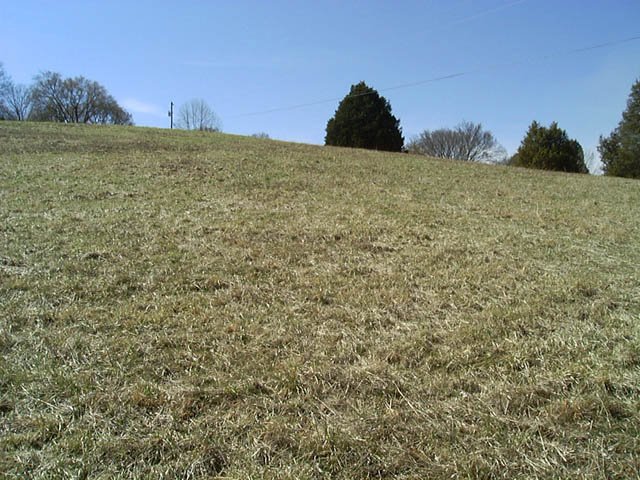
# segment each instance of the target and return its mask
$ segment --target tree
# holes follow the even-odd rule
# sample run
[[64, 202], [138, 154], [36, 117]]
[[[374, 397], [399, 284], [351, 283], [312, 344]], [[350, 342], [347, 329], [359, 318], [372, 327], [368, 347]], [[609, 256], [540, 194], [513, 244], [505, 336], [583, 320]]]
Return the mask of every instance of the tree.
[[8, 119], [22, 121], [27, 120], [31, 117], [32, 103], [32, 93], [30, 88], [19, 84], [11, 84], [6, 95], [5, 103], [8, 114]]
[[104, 87], [95, 81], [91, 81], [81, 76], [73, 78], [63, 78], [59, 73], [51, 72], [44, 72], [36, 77], [31, 96], [33, 103], [32, 119], [43, 121], [54, 121], [66, 123], [83, 123], [132, 125], [131, 115], [123, 109]]
[[407, 148], [410, 152], [440, 158], [454, 159], [466, 161], [487, 161], [498, 162], [504, 155], [503, 150], [491, 132], [483, 130], [482, 125], [464, 121], [452, 129], [444, 128], [432, 131], [426, 130], [411, 140]]
[[23, 85], [14, 84], [11, 78], [4, 70], [2, 63], [0, 63], [0, 119], [11, 120], [26, 120], [29, 116], [31, 109], [31, 89]]
[[566, 132], [554, 122], [547, 128], [534, 121], [530, 126], [516, 153], [511, 159], [510, 164], [523, 167], [581, 173], [589, 173], [584, 161], [583, 149], [577, 141], [569, 138]]
[[602, 169], [601, 163], [593, 150], [586, 150], [584, 153], [584, 161], [589, 173], [596, 174], [602, 174]]
[[334, 116], [327, 122], [325, 142], [326, 145], [340, 146], [400, 152], [403, 146], [404, 141], [398, 119], [392, 115], [390, 103], [375, 90], [367, 86], [363, 81], [356, 85], [352, 85], [350, 91], [339, 104]]
[[177, 127], [188, 130], [212, 131], [215, 132], [221, 131], [222, 125], [220, 120], [212, 108], [202, 99], [193, 99], [180, 107], [178, 114]]
[[598, 148], [601, 158], [605, 175], [618, 176], [632, 178], [640, 178], [640, 80], [636, 80], [631, 90], [626, 109], [622, 115], [622, 119], [616, 129], [607, 137], [600, 137], [600, 142]]
[[10, 115], [8, 106], [6, 100], [11, 87], [12, 83], [11, 79], [4, 69], [3, 65], [0, 61], [0, 120], [9, 119]]

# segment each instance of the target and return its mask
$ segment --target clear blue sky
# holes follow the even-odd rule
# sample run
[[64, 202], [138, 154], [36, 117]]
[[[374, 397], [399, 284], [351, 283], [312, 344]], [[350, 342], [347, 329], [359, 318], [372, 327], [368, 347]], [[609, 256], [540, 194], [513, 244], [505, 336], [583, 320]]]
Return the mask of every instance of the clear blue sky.
[[[272, 138], [323, 144], [326, 123], [351, 85], [363, 80], [389, 100], [407, 139], [423, 130], [452, 126], [464, 119], [482, 123], [513, 154], [532, 119], [547, 124], [554, 120], [586, 148], [595, 150], [599, 134], [607, 134], [618, 124], [634, 79], [640, 78], [640, 40], [582, 52], [574, 50], [640, 35], [640, 2], [636, 0], [493, 0], [356, 1], [336, 0], [206, 1], [0, 0], [0, 61], [16, 82], [28, 84], [39, 71], [52, 70], [67, 76], [81, 75], [101, 83], [134, 117], [136, 125], [166, 127], [169, 102], [182, 103], [194, 97], [206, 100], [222, 119], [224, 131], [237, 134], [268, 133]], [[471, 72], [459, 77], [397, 89], [387, 88], [460, 72]], [[336, 100], [300, 108], [255, 115], [251, 113], [325, 100]]]

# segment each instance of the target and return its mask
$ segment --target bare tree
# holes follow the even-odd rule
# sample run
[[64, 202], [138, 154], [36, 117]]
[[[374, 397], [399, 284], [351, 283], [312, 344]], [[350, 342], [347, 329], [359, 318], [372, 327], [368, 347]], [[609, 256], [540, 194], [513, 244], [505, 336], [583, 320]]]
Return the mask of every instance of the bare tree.
[[222, 123], [212, 108], [202, 99], [193, 99], [181, 106], [178, 112], [177, 127], [188, 130], [213, 131], [221, 131]]
[[7, 110], [9, 119], [14, 120], [23, 121], [29, 119], [32, 108], [32, 101], [31, 90], [30, 88], [20, 84], [11, 84], [8, 89], [5, 98], [5, 106]]
[[10, 117], [9, 109], [6, 101], [8, 93], [12, 85], [11, 79], [4, 69], [3, 65], [0, 61], [0, 119], [9, 119]]
[[2, 63], [1, 61], [0, 63], [0, 92], [5, 90], [3, 89], [5, 89], [7, 85], [11, 83], [11, 80], [9, 76], [6, 72]]
[[501, 156], [501, 148], [491, 132], [483, 130], [482, 124], [464, 121], [452, 129], [445, 128], [432, 131], [426, 130], [411, 140], [407, 147], [410, 152], [441, 158], [455, 159], [466, 161], [495, 161], [495, 156]]
[[503, 146], [496, 142], [495, 146], [485, 151], [485, 152], [480, 161], [483, 162], [498, 165], [506, 165], [510, 158], [507, 151]]
[[36, 77], [31, 96], [33, 104], [33, 116], [34, 120], [55, 121], [69, 123], [123, 124], [128, 125], [132, 124], [131, 115], [122, 108], [103, 86], [96, 82], [83, 77], [63, 78], [60, 74], [52, 72], [44, 72]]
[[600, 159], [596, 157], [594, 150], [585, 150], [584, 155], [584, 161], [590, 174], [601, 175], [603, 172], [602, 163]]
[[251, 137], [259, 139], [270, 139], [270, 136], [265, 132], [259, 132], [251, 135]]

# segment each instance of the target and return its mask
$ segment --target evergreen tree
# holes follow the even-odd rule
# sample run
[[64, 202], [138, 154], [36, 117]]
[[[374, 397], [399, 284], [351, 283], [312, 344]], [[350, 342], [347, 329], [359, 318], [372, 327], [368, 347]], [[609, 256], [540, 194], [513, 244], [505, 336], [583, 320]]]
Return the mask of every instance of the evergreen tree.
[[566, 132], [554, 122], [547, 128], [534, 121], [530, 126], [516, 153], [510, 162], [512, 165], [539, 169], [583, 173], [588, 173], [584, 158], [583, 149], [577, 141], [569, 138]]
[[333, 117], [327, 122], [325, 144], [330, 145], [400, 152], [403, 146], [404, 141], [398, 119], [392, 115], [390, 103], [375, 90], [367, 86], [363, 81], [356, 85], [352, 85], [349, 93], [340, 103]]
[[627, 103], [627, 107], [617, 128], [606, 138], [601, 136], [598, 148], [606, 175], [634, 178], [640, 178], [640, 80], [637, 80], [632, 87]]

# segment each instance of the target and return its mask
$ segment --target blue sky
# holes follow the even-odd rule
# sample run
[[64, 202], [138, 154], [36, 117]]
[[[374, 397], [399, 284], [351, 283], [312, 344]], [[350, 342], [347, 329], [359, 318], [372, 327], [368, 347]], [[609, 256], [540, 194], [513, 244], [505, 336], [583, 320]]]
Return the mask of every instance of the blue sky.
[[[0, 0], [3, 27], [0, 32], [0, 61], [16, 82], [28, 84], [39, 71], [52, 70], [67, 76], [81, 75], [101, 83], [132, 114], [137, 125], [167, 127], [169, 101], [181, 104], [193, 98], [204, 98], [222, 119], [224, 131], [237, 134], [268, 133], [272, 138], [323, 144], [326, 123], [351, 85], [363, 80], [389, 100], [407, 139], [423, 130], [454, 126], [462, 120], [481, 122], [513, 154], [532, 120], [547, 124], [554, 120], [588, 150], [595, 150], [599, 134], [607, 134], [618, 124], [633, 82], [640, 77], [640, 40], [579, 52], [574, 50], [640, 35], [640, 3], [636, 0], [596, 0], [304, 1], [146, 1], [68, 1]], [[386, 89], [460, 72], [469, 72], [463, 76], [396, 89]], [[254, 115], [264, 111], [327, 100], [334, 100], [305, 107]]]

